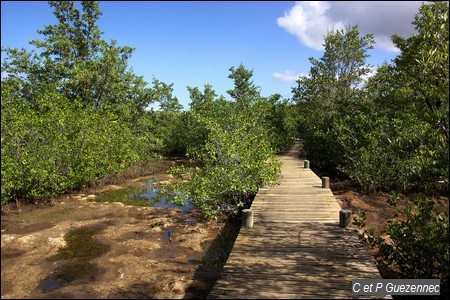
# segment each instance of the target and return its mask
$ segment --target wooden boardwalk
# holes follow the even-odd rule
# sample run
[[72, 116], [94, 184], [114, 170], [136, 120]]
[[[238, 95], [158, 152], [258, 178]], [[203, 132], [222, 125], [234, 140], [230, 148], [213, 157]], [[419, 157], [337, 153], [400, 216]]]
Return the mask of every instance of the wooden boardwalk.
[[379, 271], [359, 240], [357, 233], [352, 230], [339, 227], [339, 215], [340, 207], [330, 189], [322, 187], [322, 180], [308, 168], [304, 169], [304, 161], [298, 158], [298, 144], [288, 152], [278, 157], [283, 162], [279, 185], [260, 189], [251, 206], [254, 216], [254, 225], [251, 229], [242, 227], [225, 266], [208, 298], [323, 298], [352, 298], [351, 285], [352, 279], [381, 278]]

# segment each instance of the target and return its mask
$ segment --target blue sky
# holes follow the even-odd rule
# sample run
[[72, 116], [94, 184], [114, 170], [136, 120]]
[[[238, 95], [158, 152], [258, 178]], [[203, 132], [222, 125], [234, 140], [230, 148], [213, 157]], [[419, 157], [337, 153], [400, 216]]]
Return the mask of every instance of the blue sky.
[[[361, 34], [370, 33], [375, 35], [376, 49], [369, 52], [368, 63], [377, 66], [385, 61], [390, 62], [398, 53], [390, 41], [390, 36], [395, 33], [405, 37], [414, 32], [411, 23], [422, 2], [418, 1], [301, 1], [297, 2], [289, 1], [100, 1], [99, 7], [103, 14], [98, 23], [105, 40], [116, 39], [121, 46], [131, 46], [136, 48], [129, 62], [135, 73], [151, 83], [153, 76], [166, 83], [173, 83], [174, 93], [187, 110], [190, 101], [187, 86], [203, 88], [204, 84], [211, 84], [218, 94], [228, 96], [225, 91], [233, 88], [233, 82], [228, 77], [230, 67], [242, 64], [248, 69], [253, 69], [255, 85], [260, 86], [263, 97], [278, 93], [287, 98], [291, 98], [291, 88], [296, 85], [294, 80], [300, 75], [307, 75], [310, 68], [309, 57], [320, 58], [322, 54], [323, 35], [331, 28], [337, 29], [358, 24]], [[51, 7], [44, 1], [1, 1], [1, 45], [29, 49], [28, 41], [37, 38], [43, 38], [36, 31], [56, 22]]]

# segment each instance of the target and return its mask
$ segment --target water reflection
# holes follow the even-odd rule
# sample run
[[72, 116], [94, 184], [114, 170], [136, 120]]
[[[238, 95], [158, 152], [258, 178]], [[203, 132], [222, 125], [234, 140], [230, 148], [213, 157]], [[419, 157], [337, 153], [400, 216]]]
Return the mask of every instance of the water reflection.
[[[170, 186], [160, 186], [156, 184], [160, 181], [156, 178], [144, 180], [142, 186], [134, 187], [130, 187], [118, 190], [111, 190], [103, 192], [96, 197], [94, 201], [99, 202], [120, 202], [128, 205], [147, 206], [165, 208], [179, 208], [186, 212], [192, 209], [192, 205], [186, 204], [189, 203], [185, 192], [174, 191]], [[184, 205], [180, 206], [176, 205], [175, 202], [181, 202], [174, 199], [181, 199]]]

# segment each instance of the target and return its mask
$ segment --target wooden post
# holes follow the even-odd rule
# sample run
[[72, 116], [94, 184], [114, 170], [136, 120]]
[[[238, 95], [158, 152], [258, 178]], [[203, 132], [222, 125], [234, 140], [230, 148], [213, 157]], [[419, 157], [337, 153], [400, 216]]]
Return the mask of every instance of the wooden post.
[[322, 177], [322, 188], [329, 188], [329, 177]]
[[305, 169], [309, 169], [310, 168], [310, 164], [309, 160], [304, 160], [304, 167]]
[[339, 217], [339, 226], [342, 228], [347, 228], [350, 222], [351, 212], [351, 210], [340, 210]]
[[253, 227], [253, 211], [250, 209], [243, 209], [242, 212], [242, 226], [249, 228]]

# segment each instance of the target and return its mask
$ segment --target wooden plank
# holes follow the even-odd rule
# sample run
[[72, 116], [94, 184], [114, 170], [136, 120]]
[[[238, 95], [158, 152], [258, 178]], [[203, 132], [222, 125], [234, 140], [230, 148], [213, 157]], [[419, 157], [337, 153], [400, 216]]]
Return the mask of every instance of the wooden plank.
[[255, 212], [257, 210], [261, 211], [286, 213], [294, 213], [298, 212], [302, 213], [315, 212], [315, 211], [320, 212], [324, 211], [328, 213], [330, 213], [339, 212], [340, 210], [333, 207], [334, 206], [322, 205], [315, 207], [312, 205], [307, 205], [299, 207], [294, 205], [286, 205], [282, 207], [278, 207], [273, 205], [261, 205], [256, 207], [252, 207], [252, 208]]
[[351, 295], [351, 279], [381, 278], [379, 272], [370, 256], [364, 248], [355, 231], [338, 227], [340, 206], [330, 189], [323, 189], [321, 179], [309, 169], [304, 169], [303, 160], [298, 158], [294, 147], [290, 151], [279, 156], [282, 166], [279, 184], [265, 187], [259, 190], [251, 206], [254, 212], [254, 227], [241, 229], [221, 274], [208, 298], [322, 298], [380, 298], [375, 296], [357, 297]]

